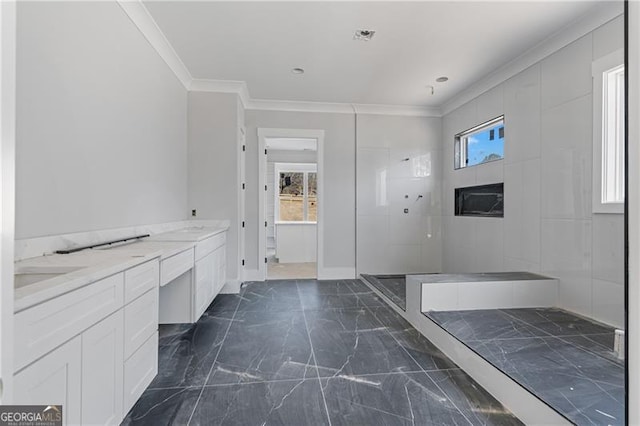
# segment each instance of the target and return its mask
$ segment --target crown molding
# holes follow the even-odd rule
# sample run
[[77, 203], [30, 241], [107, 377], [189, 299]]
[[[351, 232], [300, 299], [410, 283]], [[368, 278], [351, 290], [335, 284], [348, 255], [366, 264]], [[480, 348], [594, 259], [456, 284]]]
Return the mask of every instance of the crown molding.
[[147, 9], [144, 5], [141, 0], [118, 0], [118, 3], [125, 13], [137, 27], [150, 44], [157, 52], [173, 72], [181, 83], [188, 89], [193, 79], [190, 73]]
[[246, 108], [253, 110], [300, 112], [335, 113], [342, 114], [352, 114], [356, 113], [361, 114], [398, 115], [405, 116], [441, 117], [439, 108], [412, 106], [390, 105], [362, 104], [336, 103], [298, 101], [264, 100], [266, 99], [252, 99]]
[[449, 113], [524, 70], [623, 13], [623, 6], [618, 2], [607, 2], [564, 29], [552, 35], [520, 56], [495, 71], [475, 82], [439, 107], [335, 103], [277, 100], [251, 99], [246, 82], [222, 80], [194, 79], [141, 0], [118, 0], [118, 3], [188, 91], [199, 91], [225, 93], [236, 93], [246, 109], [253, 110], [357, 114], [371, 114], [434, 117], [440, 117]]
[[222, 80], [198, 79], [192, 79], [191, 84], [187, 87], [188, 91], [205, 92], [230, 93], [234, 93], [238, 95], [245, 108], [248, 108], [252, 101], [251, 100], [246, 82], [242, 81]]
[[607, 2], [563, 29], [553, 34], [515, 59], [472, 84], [441, 106], [442, 115], [446, 115], [489, 90], [544, 59], [548, 56], [580, 38], [613, 19], [624, 13], [622, 2]]

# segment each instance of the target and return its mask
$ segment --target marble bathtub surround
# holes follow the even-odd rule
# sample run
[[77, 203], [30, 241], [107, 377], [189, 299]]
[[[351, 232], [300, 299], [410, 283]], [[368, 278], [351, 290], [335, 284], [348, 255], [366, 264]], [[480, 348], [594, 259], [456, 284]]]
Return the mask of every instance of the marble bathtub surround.
[[614, 330], [610, 328], [559, 309], [550, 308], [431, 312], [426, 315], [482, 357], [576, 424], [594, 424], [625, 425], [625, 379], [624, 364], [617, 360], [612, 350]]
[[161, 326], [159, 375], [128, 415], [123, 424], [167, 425], [172, 424], [208, 425], [344, 425], [367, 424], [409, 425], [446, 424], [521, 425], [517, 419], [452, 363], [436, 348], [358, 280], [332, 281], [300, 280], [245, 284], [239, 295], [218, 295], [199, 322], [190, 326]]

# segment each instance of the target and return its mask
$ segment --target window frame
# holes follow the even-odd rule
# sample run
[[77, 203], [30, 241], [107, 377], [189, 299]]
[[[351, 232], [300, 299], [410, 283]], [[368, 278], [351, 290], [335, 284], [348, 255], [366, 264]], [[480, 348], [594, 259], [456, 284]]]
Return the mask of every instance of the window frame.
[[[274, 211], [274, 223], [317, 223], [317, 221], [312, 221], [308, 220], [308, 173], [318, 173], [317, 168], [317, 163], [274, 163]], [[303, 173], [303, 220], [299, 221], [284, 221], [280, 219], [280, 173]]]
[[[469, 137], [475, 134], [480, 133], [501, 123], [503, 128], [505, 127], [505, 118], [503, 114], [499, 116], [491, 119], [469, 129], [454, 135], [454, 170], [459, 170], [491, 163], [498, 161], [502, 161], [504, 159], [504, 155], [500, 158], [472, 165], [468, 165], [466, 161], [462, 162], [463, 158], [467, 161], [467, 142]], [[455, 153], [459, 153], [458, 157]]]
[[[621, 49], [596, 60], [592, 63], [593, 91], [593, 129], [592, 194], [592, 212], [598, 214], [624, 214], [624, 154], [625, 144], [623, 130], [620, 134], [619, 129], [612, 128], [611, 123], [624, 126], [624, 87], [616, 92], [615, 96], [622, 96], [621, 101], [617, 103], [605, 95], [611, 88], [608, 83], [609, 76], [621, 69], [624, 73], [624, 51]], [[617, 185], [615, 181], [621, 186], [622, 201], [606, 201], [606, 188]], [[612, 134], [617, 138], [615, 142], [608, 139]], [[614, 179], [613, 183], [608, 179]]]

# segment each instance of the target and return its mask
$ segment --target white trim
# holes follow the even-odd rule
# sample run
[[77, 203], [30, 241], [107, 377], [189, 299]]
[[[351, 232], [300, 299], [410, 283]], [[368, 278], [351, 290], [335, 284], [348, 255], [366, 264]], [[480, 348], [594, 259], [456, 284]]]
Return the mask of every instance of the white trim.
[[267, 269], [264, 260], [266, 257], [266, 233], [267, 228], [264, 224], [266, 220], [266, 192], [264, 188], [266, 184], [266, 178], [267, 156], [265, 153], [267, 138], [308, 138], [317, 140], [316, 162], [317, 166], [317, 196], [318, 200], [317, 221], [317, 276], [320, 277], [324, 264], [323, 250], [324, 246], [323, 219], [324, 202], [323, 193], [323, 184], [324, 176], [323, 172], [324, 148], [324, 130], [300, 129], [257, 128], [259, 149], [258, 154], [258, 173], [259, 177], [258, 192], [258, 228], [259, 232], [258, 251], [258, 271], [259, 281], [265, 280], [267, 276]]
[[[628, 229], [627, 241], [628, 245], [628, 300], [627, 313], [628, 329], [626, 334], [628, 341], [627, 349], [628, 353], [627, 361], [629, 386], [627, 390], [629, 403], [627, 421], [629, 425], [640, 425], [640, 419], [640, 389], [640, 238], [640, 167], [628, 167], [627, 205]], [[626, 39], [628, 59], [627, 65], [628, 85], [627, 89], [628, 97], [628, 149], [627, 155], [628, 162], [635, 165], [640, 162], [640, 120], [636, 119], [640, 116], [640, 2], [634, 1], [628, 1], [628, 34]]]
[[318, 278], [320, 280], [327, 280], [350, 279], [356, 279], [356, 268], [354, 267], [328, 268], [324, 267], [320, 271], [319, 269]]
[[0, 228], [0, 376], [2, 383], [0, 390], [0, 404], [8, 404], [12, 402], [13, 374], [13, 347], [14, 285], [14, 239], [15, 217], [15, 150], [16, 104], [16, 1], [1, 1], [0, 6], [0, 132], [1, 137], [0, 148], [0, 185], [1, 191]]
[[437, 117], [441, 116], [440, 109], [436, 107], [406, 106], [400, 105], [355, 104], [345, 103], [333, 103], [301, 101], [271, 100], [259, 99], [252, 99], [246, 109], [257, 110], [278, 111], [301, 112], [333, 113], [342, 114], [354, 114], [354, 111], [359, 114], [369, 114], [392, 115], [408, 116]]
[[441, 106], [442, 115], [446, 115], [503, 82], [542, 60], [548, 56], [613, 19], [623, 14], [623, 7], [622, 2], [607, 2], [570, 25], [565, 27], [513, 60], [472, 84], [466, 89], [456, 95]]
[[251, 101], [246, 82], [242, 81], [221, 80], [201, 79], [192, 79], [187, 89], [190, 91], [205, 92], [230, 93], [234, 93], [238, 95], [246, 110]]
[[188, 91], [193, 79], [189, 71], [161, 30], [141, 0], [118, 0], [119, 5], [148, 41], [173, 72]]
[[624, 203], [602, 203], [602, 193], [603, 173], [606, 174], [606, 166], [603, 162], [603, 146], [604, 142], [603, 127], [603, 121], [606, 107], [603, 103], [604, 99], [604, 92], [603, 73], [613, 68], [624, 64], [624, 50], [620, 49], [605, 56], [593, 62], [592, 66], [593, 88], [593, 135], [592, 186], [592, 209], [594, 213], [605, 213], [624, 214]]

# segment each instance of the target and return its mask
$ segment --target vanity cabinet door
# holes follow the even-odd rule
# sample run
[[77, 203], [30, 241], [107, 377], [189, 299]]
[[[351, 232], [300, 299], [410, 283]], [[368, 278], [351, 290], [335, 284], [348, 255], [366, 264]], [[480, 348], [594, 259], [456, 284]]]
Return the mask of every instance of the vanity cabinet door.
[[76, 425], [81, 424], [81, 388], [82, 384], [81, 373], [82, 368], [81, 355], [81, 337], [77, 336], [14, 375], [14, 404], [33, 405], [63, 405], [63, 425]]
[[214, 253], [210, 253], [196, 262], [195, 269], [195, 316], [194, 321], [197, 321], [204, 312], [210, 303], [213, 294], [214, 278], [213, 271], [215, 258]]
[[123, 341], [124, 337], [124, 327], [123, 310], [118, 310], [117, 312], [101, 321], [86, 331], [82, 335], [82, 425], [110, 425], [119, 424], [123, 416], [123, 379], [124, 357]]

